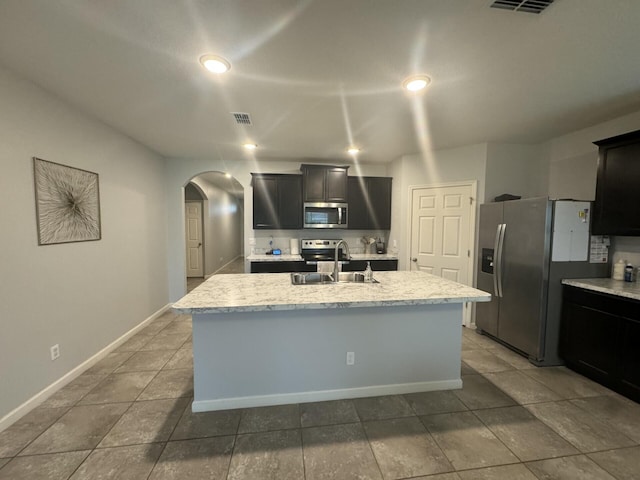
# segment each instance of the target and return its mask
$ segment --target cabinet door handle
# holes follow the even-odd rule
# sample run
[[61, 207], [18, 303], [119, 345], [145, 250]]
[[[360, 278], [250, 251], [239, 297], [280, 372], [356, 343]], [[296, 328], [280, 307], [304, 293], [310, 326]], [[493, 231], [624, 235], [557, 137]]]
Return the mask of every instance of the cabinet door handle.
[[411, 262], [417, 262], [418, 259], [414, 257], [415, 258], [410, 259], [413, 261]]

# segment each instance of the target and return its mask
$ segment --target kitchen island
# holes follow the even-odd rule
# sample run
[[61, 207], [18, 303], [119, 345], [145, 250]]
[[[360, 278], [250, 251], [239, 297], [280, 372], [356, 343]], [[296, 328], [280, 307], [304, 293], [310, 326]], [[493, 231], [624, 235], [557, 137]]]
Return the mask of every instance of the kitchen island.
[[[374, 272], [375, 284], [351, 283], [316, 285], [292, 285], [289, 274], [247, 274], [214, 276], [173, 305], [174, 311], [193, 315], [194, 385], [193, 412], [203, 411], [461, 388], [460, 361], [462, 312], [465, 302], [490, 301], [488, 293], [422, 272], [395, 271], [391, 272]], [[354, 365], [347, 365], [347, 352], [353, 352]]]

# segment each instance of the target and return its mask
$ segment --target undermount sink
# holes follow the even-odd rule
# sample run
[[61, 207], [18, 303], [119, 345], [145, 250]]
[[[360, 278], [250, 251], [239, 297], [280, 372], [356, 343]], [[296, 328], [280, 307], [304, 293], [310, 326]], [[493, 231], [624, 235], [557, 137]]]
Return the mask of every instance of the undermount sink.
[[[333, 275], [332, 273], [311, 272], [312, 273], [291, 273], [291, 281], [293, 285], [307, 285], [330, 284], [334, 284]], [[363, 272], [339, 272], [338, 277], [338, 283], [379, 283], [377, 280], [373, 279], [369, 282], [365, 282], [365, 277]]]

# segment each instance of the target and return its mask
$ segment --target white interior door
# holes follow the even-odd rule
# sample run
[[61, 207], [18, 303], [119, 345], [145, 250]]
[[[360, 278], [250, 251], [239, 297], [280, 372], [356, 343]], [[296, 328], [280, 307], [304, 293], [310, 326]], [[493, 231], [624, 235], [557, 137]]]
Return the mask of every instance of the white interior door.
[[186, 255], [187, 277], [203, 277], [203, 251], [202, 242], [203, 238], [202, 229], [202, 206], [201, 202], [185, 202], [185, 223], [186, 245]]
[[[473, 246], [475, 215], [475, 182], [463, 184], [419, 187], [412, 188], [410, 269], [423, 271], [467, 285], [472, 285]], [[464, 324], [469, 324], [471, 319], [470, 309], [467, 303], [465, 310]]]

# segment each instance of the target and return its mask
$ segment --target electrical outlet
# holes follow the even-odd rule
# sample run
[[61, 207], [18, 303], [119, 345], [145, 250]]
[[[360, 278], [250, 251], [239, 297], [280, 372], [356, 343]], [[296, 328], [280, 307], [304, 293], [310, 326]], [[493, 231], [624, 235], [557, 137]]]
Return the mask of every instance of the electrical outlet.
[[50, 348], [51, 360], [53, 361], [60, 357], [60, 353], [59, 344], [56, 344], [51, 347]]
[[354, 365], [355, 363], [355, 353], [353, 352], [347, 352], [346, 355], [346, 364], [349, 365]]

